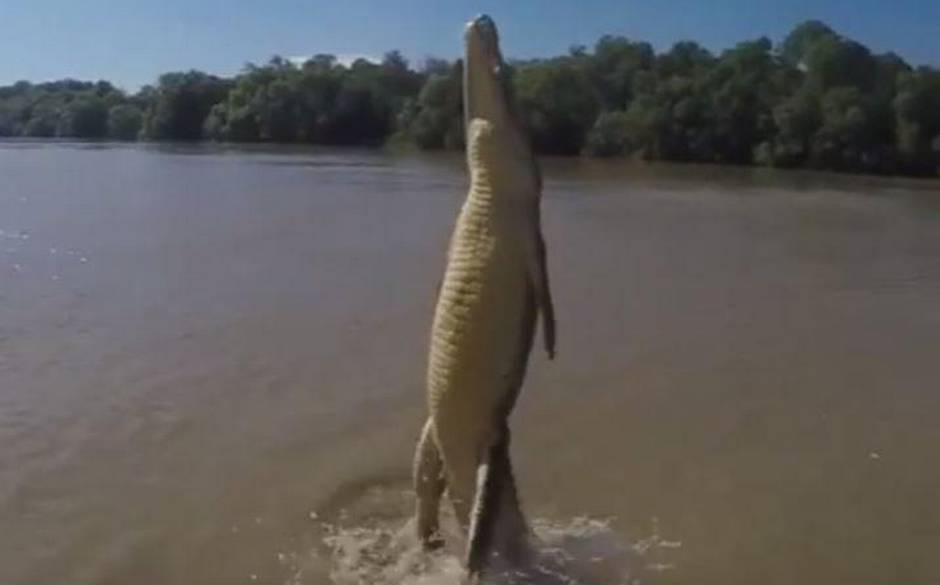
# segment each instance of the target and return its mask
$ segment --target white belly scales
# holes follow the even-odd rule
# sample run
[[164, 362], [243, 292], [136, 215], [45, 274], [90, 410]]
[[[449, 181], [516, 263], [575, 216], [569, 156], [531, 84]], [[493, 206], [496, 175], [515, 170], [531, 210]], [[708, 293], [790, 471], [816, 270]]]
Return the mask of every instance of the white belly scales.
[[523, 227], [498, 214], [483, 191], [469, 196], [460, 214], [451, 244], [448, 261], [433, 321], [428, 373], [428, 401], [437, 443], [445, 465], [450, 493], [461, 516], [473, 500], [476, 468], [498, 425], [503, 425], [519, 388], [534, 328], [535, 307], [532, 302], [523, 246]]

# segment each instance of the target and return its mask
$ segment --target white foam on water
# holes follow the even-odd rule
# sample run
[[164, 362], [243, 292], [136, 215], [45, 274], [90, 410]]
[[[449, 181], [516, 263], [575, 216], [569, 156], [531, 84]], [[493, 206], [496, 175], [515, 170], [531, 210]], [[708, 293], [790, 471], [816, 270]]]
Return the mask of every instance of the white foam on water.
[[[424, 552], [417, 541], [412, 520], [387, 520], [365, 526], [341, 526], [322, 523], [322, 548], [304, 555], [279, 554], [282, 565], [289, 567], [292, 576], [285, 585], [309, 585], [324, 583], [336, 585], [463, 585], [465, 572], [461, 561], [463, 542], [453, 526], [445, 527], [446, 547], [440, 551]], [[532, 565], [524, 570], [491, 572], [484, 583], [501, 585], [653, 585], [657, 573], [673, 567], [661, 558], [672, 550], [681, 546], [680, 542], [662, 540], [657, 534], [636, 542], [629, 542], [614, 531], [609, 520], [578, 517], [567, 521], [533, 520], [532, 525], [536, 538]]]
[[459, 585], [463, 574], [462, 567], [457, 556], [448, 551], [436, 553], [427, 553], [422, 550], [413, 534], [413, 526], [409, 521], [396, 529], [391, 527], [361, 528], [340, 528], [324, 539], [331, 552], [330, 580], [336, 585], [382, 585], [396, 583], [404, 585]]

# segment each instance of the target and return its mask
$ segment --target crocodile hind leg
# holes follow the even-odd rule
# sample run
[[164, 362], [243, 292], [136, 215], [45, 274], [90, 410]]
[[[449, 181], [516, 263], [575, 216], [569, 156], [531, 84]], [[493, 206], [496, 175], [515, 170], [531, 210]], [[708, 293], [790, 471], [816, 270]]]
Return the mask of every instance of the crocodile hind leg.
[[524, 563], [528, 552], [528, 528], [519, 503], [517, 491], [509, 457], [509, 427], [504, 425], [478, 468], [477, 477], [477, 487], [471, 519], [466, 563], [471, 582], [477, 582], [489, 565], [494, 562], [509, 568], [517, 568]]
[[445, 487], [444, 468], [440, 453], [434, 439], [432, 420], [429, 418], [424, 427], [416, 449], [413, 470], [414, 488], [417, 496], [416, 509], [416, 528], [419, 541], [426, 550], [439, 548], [443, 543], [439, 530], [439, 511], [440, 501]]

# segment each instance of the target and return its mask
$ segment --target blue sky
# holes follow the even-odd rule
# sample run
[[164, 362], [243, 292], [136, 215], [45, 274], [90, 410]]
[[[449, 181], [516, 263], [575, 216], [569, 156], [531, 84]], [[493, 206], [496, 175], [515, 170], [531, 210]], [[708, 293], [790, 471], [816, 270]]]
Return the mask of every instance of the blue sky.
[[644, 2], [629, 0], [488, 0], [462, 2], [445, 0], [251, 0], [0, 0], [0, 85], [23, 79], [38, 81], [67, 77], [110, 80], [130, 90], [152, 81], [164, 71], [194, 68], [225, 75], [237, 72], [246, 61], [263, 62], [272, 55], [303, 56], [323, 52], [345, 55], [376, 55], [396, 47], [415, 62], [427, 56], [455, 57], [459, 52], [462, 23], [479, 12], [491, 13], [499, 25], [508, 57], [531, 57], [558, 54], [575, 44], [591, 45], [603, 33], [619, 34], [651, 42], [659, 51], [682, 39], [695, 39], [716, 52], [741, 40], [766, 35], [778, 42], [794, 24], [812, 18], [823, 20], [842, 33], [878, 51], [894, 50], [914, 64], [940, 65], [940, 0], [777, 0], [661, 0]]

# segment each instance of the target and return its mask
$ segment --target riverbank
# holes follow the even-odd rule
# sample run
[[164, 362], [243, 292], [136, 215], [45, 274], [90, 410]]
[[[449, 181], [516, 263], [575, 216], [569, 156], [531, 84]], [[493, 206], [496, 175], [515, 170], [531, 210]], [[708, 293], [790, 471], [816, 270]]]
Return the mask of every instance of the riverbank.
[[[937, 177], [940, 167], [940, 69], [909, 64], [893, 53], [877, 53], [817, 21], [802, 22], [777, 44], [765, 37], [747, 40], [717, 54], [689, 40], [657, 53], [649, 43], [613, 36], [602, 36], [591, 48], [575, 47], [563, 55], [508, 63], [507, 89], [515, 95], [519, 113], [537, 153], [793, 168], [876, 174]], [[403, 143], [425, 150], [459, 150], [463, 146], [462, 62], [430, 59], [415, 69], [395, 50], [376, 61], [362, 59], [342, 64], [332, 55], [317, 55], [301, 62], [276, 56], [263, 65], [248, 64], [238, 76], [225, 78], [198, 71], [169, 72], [132, 95], [106, 81], [86, 82], [70, 80], [33, 84], [25, 81], [0, 88], [0, 136], [320, 144], [326, 146]]]

